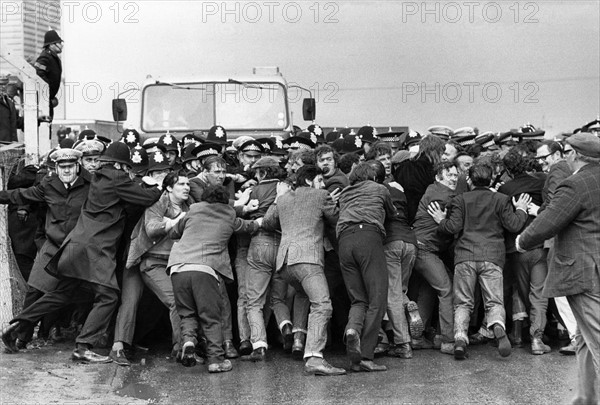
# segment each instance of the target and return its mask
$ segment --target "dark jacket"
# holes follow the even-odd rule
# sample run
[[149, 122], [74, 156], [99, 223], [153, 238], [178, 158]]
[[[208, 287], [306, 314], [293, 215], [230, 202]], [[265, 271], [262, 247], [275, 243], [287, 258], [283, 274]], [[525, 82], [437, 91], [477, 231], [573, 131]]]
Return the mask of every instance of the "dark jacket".
[[546, 208], [553, 197], [556, 189], [561, 182], [565, 179], [573, 174], [573, 173], [567, 162], [563, 160], [558, 162], [550, 167], [546, 180], [543, 187], [542, 194], [543, 202], [538, 211], [538, 215]]
[[388, 184], [384, 184], [390, 193], [393, 204], [396, 208], [398, 215], [394, 217], [385, 220], [386, 237], [384, 243], [385, 244], [393, 241], [400, 240], [412, 244], [416, 246], [417, 244], [415, 233], [408, 223], [407, 214], [407, 200], [405, 194], [399, 189]]
[[337, 189], [342, 190], [350, 184], [349, 183], [347, 176], [337, 167], [332, 176], [328, 177], [324, 177], [325, 189], [331, 193]]
[[18, 142], [17, 128], [22, 128], [22, 121], [18, 114], [13, 101], [6, 95], [0, 94], [0, 142]]
[[515, 232], [521, 229], [528, 217], [527, 213], [521, 210], [515, 211], [509, 197], [503, 194], [491, 191], [488, 187], [477, 187], [473, 190], [457, 196], [452, 200], [452, 208], [448, 218], [441, 221], [439, 225], [440, 230], [452, 234], [459, 234], [459, 238], [455, 248], [455, 265], [462, 262], [470, 261], [491, 262], [503, 268], [505, 261], [505, 253], [504, 230]]
[[279, 181], [278, 179], [270, 179], [261, 181], [258, 185], [254, 186], [250, 195], [250, 199], [257, 199], [259, 203], [258, 209], [248, 214], [248, 219], [256, 219], [264, 216], [270, 206], [274, 201], [276, 197], [277, 193], [277, 185]]
[[425, 157], [423, 156], [416, 160], [407, 160], [399, 163], [394, 173], [395, 180], [403, 187], [407, 200], [407, 211], [409, 224], [413, 223], [417, 212], [419, 203], [427, 188], [431, 184], [435, 181], [435, 171], [432, 163]]
[[33, 202], [42, 202], [47, 204], [47, 210], [45, 228], [46, 240], [36, 257], [28, 283], [33, 287], [43, 292], [47, 292], [53, 290], [58, 282], [58, 279], [48, 274], [44, 269], [78, 221], [82, 207], [87, 199], [91, 178], [90, 173], [82, 169], [81, 173], [68, 191], [56, 174], [48, 175], [37, 185], [27, 188], [0, 192], [0, 203], [12, 202], [18, 204]]
[[568, 296], [583, 293], [600, 293], [600, 167], [596, 164], [588, 164], [566, 179], [558, 186], [552, 199], [546, 208], [521, 234], [519, 241], [520, 247], [528, 251], [546, 240], [555, 236], [554, 247], [550, 252], [549, 261], [549, 270], [544, 287], [543, 294], [547, 297]]
[[[521, 194], [526, 193], [530, 195], [533, 203], [539, 206], [542, 204], [542, 190], [546, 179], [546, 175], [542, 173], [537, 173], [533, 175], [525, 173], [515, 177], [498, 188], [498, 192], [505, 194], [511, 198], [518, 198]], [[518, 233], [533, 221], [534, 217], [529, 215], [524, 227], [515, 233], [511, 232], [507, 232], [505, 235], [507, 253], [512, 253], [516, 252], [515, 244], [515, 240]], [[539, 247], [543, 247], [541, 243]]]
[[170, 236], [175, 239], [181, 238], [173, 246], [167, 267], [183, 264], [197, 264], [209, 266], [228, 282], [234, 281], [228, 250], [228, 242], [233, 233], [239, 232], [254, 233], [258, 228], [256, 221], [243, 220], [237, 217], [234, 209], [227, 204], [217, 203], [210, 203], [203, 201], [191, 205], [189, 212], [176, 225], [170, 232]]
[[50, 273], [58, 277], [67, 277], [79, 279], [98, 284], [118, 290], [117, 278], [115, 273], [117, 264], [117, 253], [124, 231], [126, 214], [125, 207], [127, 203], [148, 207], [158, 200], [161, 194], [160, 190], [155, 187], [145, 189], [130, 179], [127, 173], [108, 166], [104, 166], [94, 173], [87, 201], [83, 205], [81, 214], [75, 228], [67, 237], [57, 253], [52, 259], [46, 268]]
[[439, 230], [438, 225], [427, 211], [428, 206], [432, 202], [437, 202], [442, 209], [449, 207], [451, 200], [457, 195], [457, 191], [451, 189], [436, 181], [428, 187], [424, 195], [420, 201], [414, 224], [414, 228], [419, 248], [431, 252], [440, 253], [447, 250], [453, 240], [453, 236]]
[[60, 87], [62, 72], [62, 64], [59, 56], [48, 48], [44, 48], [34, 64], [37, 75], [43, 79], [49, 86], [49, 96], [50, 100], [56, 97]]
[[397, 217], [398, 213], [393, 203], [387, 187], [370, 180], [365, 180], [347, 187], [342, 192], [339, 199], [340, 213], [336, 228], [338, 239], [344, 230], [353, 225], [362, 224], [368, 224], [377, 226], [384, 239], [386, 235], [384, 224], [385, 221]]

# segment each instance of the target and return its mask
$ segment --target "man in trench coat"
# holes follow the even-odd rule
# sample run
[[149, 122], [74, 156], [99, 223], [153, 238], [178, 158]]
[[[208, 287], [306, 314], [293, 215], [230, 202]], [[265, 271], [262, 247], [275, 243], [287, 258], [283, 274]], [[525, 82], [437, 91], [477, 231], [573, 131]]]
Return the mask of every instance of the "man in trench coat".
[[8, 351], [17, 351], [16, 342], [18, 334], [45, 315], [67, 305], [83, 286], [94, 293], [94, 304], [76, 341], [76, 348], [73, 353], [73, 359], [93, 363], [106, 363], [111, 361], [109, 357], [99, 355], [91, 350], [95, 342], [106, 332], [112, 315], [117, 306], [119, 289], [116, 276], [116, 255], [124, 228], [125, 220], [125, 205], [129, 203], [148, 207], [158, 200], [162, 191], [157, 187], [143, 188], [129, 177], [131, 162], [129, 148], [123, 142], [113, 142], [100, 160], [107, 163], [94, 173], [87, 201], [83, 205], [82, 212], [74, 229], [67, 237], [58, 251], [45, 268], [49, 273], [61, 279], [55, 290], [46, 294], [19, 314], [2, 333], [2, 340]]

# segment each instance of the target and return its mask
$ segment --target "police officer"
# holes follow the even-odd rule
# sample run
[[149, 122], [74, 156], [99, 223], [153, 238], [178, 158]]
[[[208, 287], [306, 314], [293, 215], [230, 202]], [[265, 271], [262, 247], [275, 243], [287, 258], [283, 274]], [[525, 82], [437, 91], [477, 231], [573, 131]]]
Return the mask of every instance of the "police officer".
[[50, 30], [45, 33], [43, 48], [34, 65], [37, 75], [41, 77], [49, 86], [49, 97], [50, 117], [52, 121], [54, 107], [58, 105], [58, 101], [56, 96], [60, 87], [62, 72], [62, 65], [59, 56], [63, 48], [63, 41], [55, 30]]

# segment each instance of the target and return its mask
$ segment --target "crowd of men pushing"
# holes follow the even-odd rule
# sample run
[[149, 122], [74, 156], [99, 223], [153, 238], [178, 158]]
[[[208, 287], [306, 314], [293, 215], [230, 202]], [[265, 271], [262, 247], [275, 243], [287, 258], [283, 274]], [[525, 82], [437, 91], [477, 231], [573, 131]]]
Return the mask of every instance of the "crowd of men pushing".
[[[47, 156], [47, 174], [33, 187], [0, 192], [0, 203], [46, 203], [45, 241], [35, 258], [23, 311], [1, 332], [6, 351], [15, 352], [27, 347], [40, 320], [38, 335], [47, 338], [61, 308], [74, 302], [94, 301], [76, 340], [73, 358], [89, 362], [131, 364], [124, 350], [133, 344], [136, 315], [145, 284], [169, 310], [173, 339], [173, 355], [187, 367], [207, 358], [209, 372], [231, 371], [230, 358], [264, 362], [269, 348], [266, 324], [274, 314], [285, 350], [306, 360], [306, 373], [333, 376], [347, 372], [322, 359], [327, 342], [344, 341], [353, 371], [384, 371], [386, 367], [373, 362], [376, 353], [411, 359], [413, 349], [436, 348], [459, 359], [467, 358], [467, 346], [494, 340], [502, 357], [510, 355], [512, 345], [522, 345], [521, 329], [528, 318], [532, 354], [544, 354], [551, 350], [543, 341], [549, 299], [541, 295], [548, 272], [547, 258], [552, 239], [526, 245], [516, 237], [550, 205], [559, 183], [573, 173], [564, 158], [572, 153], [599, 164], [598, 119], [561, 141], [544, 140], [544, 132], [529, 125], [503, 133], [478, 133], [472, 128], [431, 127], [423, 137], [415, 131], [378, 133], [370, 126], [325, 133], [315, 124], [287, 139], [241, 137], [228, 143], [225, 128], [215, 125], [204, 138], [189, 134], [178, 140], [169, 133], [142, 143], [136, 130], [125, 130], [120, 141], [110, 142], [85, 129], [74, 144], [67, 139]], [[567, 299], [555, 299], [560, 319], [572, 341], [560, 352], [575, 354], [577, 326]], [[113, 346], [108, 357], [91, 350], [108, 330], [117, 307]], [[225, 283], [237, 282], [237, 340], [233, 337], [232, 313]], [[430, 337], [423, 334], [429, 324], [436, 329]], [[475, 325], [480, 331], [468, 335]], [[483, 306], [483, 321], [477, 316]]]

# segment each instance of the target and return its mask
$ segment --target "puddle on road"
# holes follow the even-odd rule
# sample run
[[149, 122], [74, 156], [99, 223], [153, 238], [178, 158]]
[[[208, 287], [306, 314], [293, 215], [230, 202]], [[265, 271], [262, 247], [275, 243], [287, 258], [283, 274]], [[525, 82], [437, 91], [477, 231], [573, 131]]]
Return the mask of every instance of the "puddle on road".
[[158, 392], [153, 388], [147, 384], [137, 383], [130, 383], [120, 389], [115, 391], [119, 396], [129, 397], [146, 400], [157, 400], [159, 396]]

